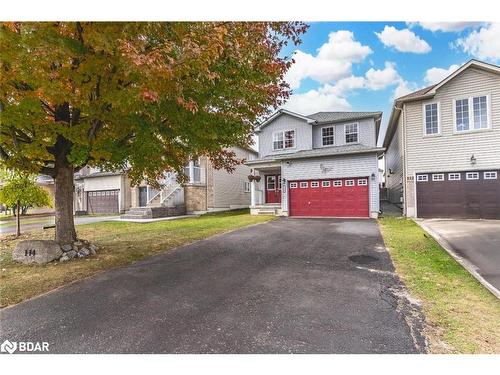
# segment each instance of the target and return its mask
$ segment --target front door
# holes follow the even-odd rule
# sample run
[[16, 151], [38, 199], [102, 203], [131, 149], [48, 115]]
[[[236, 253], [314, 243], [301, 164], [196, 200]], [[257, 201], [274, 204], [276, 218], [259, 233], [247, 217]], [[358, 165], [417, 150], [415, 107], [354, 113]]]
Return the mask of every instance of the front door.
[[281, 203], [281, 175], [266, 175], [266, 203]]
[[148, 198], [147, 197], [147, 187], [139, 187], [139, 207], [146, 207]]

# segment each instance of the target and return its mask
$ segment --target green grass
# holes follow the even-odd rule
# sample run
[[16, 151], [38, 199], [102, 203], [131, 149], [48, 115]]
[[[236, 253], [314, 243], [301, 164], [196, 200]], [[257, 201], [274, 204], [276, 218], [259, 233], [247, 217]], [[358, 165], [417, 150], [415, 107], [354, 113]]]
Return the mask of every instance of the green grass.
[[101, 249], [96, 256], [63, 263], [53, 262], [43, 265], [23, 265], [12, 261], [12, 250], [18, 241], [28, 239], [53, 239], [54, 234], [53, 230], [31, 232], [15, 239], [11, 236], [0, 238], [0, 307], [17, 303], [71, 282], [111, 268], [126, 265], [151, 255], [166, 251], [176, 247], [220, 233], [236, 229], [253, 224], [262, 223], [275, 218], [271, 216], [250, 216], [247, 210], [236, 211], [204, 215], [200, 217], [169, 221], [162, 221], [147, 223], [113, 222], [101, 222], [77, 226], [78, 237], [86, 239], [99, 245]]
[[411, 293], [421, 301], [428, 325], [425, 333], [429, 339], [431, 352], [438, 353], [500, 353], [500, 301], [486, 289], [451, 257], [438, 243], [412, 220], [393, 217], [380, 218], [382, 232], [386, 245], [389, 249], [397, 271], [404, 281]]

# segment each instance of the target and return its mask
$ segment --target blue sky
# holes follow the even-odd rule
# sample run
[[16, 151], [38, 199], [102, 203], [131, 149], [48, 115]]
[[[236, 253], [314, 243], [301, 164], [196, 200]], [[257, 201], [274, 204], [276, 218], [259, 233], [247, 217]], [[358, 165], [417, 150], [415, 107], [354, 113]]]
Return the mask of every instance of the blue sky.
[[437, 82], [452, 72], [460, 65], [473, 58], [497, 64], [500, 62], [500, 24], [492, 24], [473, 22], [451, 22], [420, 23], [388, 22], [324, 22], [310, 24], [310, 28], [303, 37], [303, 43], [297, 47], [289, 46], [285, 53], [295, 52], [295, 63], [287, 74], [286, 79], [292, 86], [293, 94], [285, 108], [307, 115], [319, 111], [351, 110], [355, 111], [380, 110], [384, 112], [383, 125], [387, 122], [392, 104], [394, 98]]

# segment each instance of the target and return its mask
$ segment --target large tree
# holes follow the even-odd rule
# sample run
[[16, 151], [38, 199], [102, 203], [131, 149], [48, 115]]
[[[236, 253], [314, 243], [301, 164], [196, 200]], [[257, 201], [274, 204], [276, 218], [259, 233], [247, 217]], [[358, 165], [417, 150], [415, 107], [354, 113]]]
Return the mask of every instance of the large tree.
[[55, 184], [56, 240], [68, 244], [76, 239], [73, 217], [73, 173], [86, 164], [106, 169], [129, 168], [129, 174], [134, 184], [143, 179], [153, 182], [167, 170], [181, 171], [190, 155], [208, 155], [216, 167], [231, 170], [238, 161], [232, 153], [223, 150], [229, 146], [251, 144], [252, 122], [272, 108], [281, 105], [290, 93], [283, 77], [293, 60], [282, 52], [288, 42], [298, 43], [307, 26], [302, 23], [244, 23], [222, 22], [184, 23], [4, 23], [0, 29], [0, 156], [6, 168], [53, 176]]

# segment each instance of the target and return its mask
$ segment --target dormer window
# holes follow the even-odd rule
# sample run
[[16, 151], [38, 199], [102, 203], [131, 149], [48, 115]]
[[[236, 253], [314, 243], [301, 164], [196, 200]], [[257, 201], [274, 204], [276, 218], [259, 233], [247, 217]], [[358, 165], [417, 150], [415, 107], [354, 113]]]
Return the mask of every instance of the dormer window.
[[358, 143], [358, 126], [357, 122], [352, 124], [346, 124], [345, 127], [345, 142], [346, 144], [353, 143]]
[[273, 133], [273, 149], [275, 150], [290, 149], [295, 147], [295, 130], [284, 130], [286, 131], [281, 131]]

